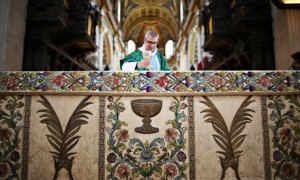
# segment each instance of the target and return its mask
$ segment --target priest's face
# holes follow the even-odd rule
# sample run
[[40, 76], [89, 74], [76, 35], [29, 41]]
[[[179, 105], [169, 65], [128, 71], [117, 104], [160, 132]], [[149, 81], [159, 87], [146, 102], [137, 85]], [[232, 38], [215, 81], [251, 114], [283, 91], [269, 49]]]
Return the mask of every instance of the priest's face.
[[152, 52], [156, 50], [157, 48], [158, 37], [156, 37], [148, 36], [148, 37], [144, 39], [144, 42], [145, 50], [150, 51]]

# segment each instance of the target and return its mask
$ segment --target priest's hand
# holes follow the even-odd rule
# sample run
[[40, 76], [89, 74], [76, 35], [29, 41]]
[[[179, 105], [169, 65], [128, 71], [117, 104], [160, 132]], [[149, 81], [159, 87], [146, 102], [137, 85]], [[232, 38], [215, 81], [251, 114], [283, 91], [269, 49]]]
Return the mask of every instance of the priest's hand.
[[150, 64], [150, 59], [145, 59], [147, 58], [144, 59], [137, 63], [137, 68], [141, 68], [146, 67], [144, 68], [149, 68]]

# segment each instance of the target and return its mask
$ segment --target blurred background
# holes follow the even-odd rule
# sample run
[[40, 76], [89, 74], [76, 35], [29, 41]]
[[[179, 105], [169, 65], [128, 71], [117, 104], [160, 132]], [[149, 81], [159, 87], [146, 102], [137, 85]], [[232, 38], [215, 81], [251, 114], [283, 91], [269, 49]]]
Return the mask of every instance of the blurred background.
[[149, 29], [156, 30], [160, 34], [158, 48], [165, 57], [172, 70], [181, 71], [214, 70], [279, 70], [300, 69], [300, 0], [294, 0], [21, 0], [0, 0], [0, 71], [39, 71], [84, 70], [119, 71], [119, 60], [143, 44], [145, 32]]

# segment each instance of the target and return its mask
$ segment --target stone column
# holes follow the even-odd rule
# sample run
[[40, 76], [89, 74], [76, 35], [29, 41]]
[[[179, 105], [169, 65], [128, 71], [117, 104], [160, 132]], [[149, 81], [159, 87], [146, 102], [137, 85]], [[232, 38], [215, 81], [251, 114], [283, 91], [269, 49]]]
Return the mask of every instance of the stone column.
[[0, 71], [8, 70], [13, 71], [17, 71], [22, 70], [23, 53], [24, 47], [24, 41], [26, 25], [27, 4], [27, 0], [21, 0], [23, 1], [15, 0], [1, 0], [0, 3]]

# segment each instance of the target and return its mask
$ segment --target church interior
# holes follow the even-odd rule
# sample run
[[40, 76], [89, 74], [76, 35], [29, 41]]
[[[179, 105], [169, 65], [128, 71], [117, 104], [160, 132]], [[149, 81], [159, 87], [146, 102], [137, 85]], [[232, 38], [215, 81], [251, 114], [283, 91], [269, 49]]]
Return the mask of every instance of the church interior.
[[[300, 8], [300, 0], [0, 0], [0, 179], [45, 180], [120, 180], [216, 180], [275, 180], [280, 179], [289, 180], [300, 179]], [[160, 71], [120, 71], [120, 61], [148, 40], [158, 48], [172, 70]], [[145, 38], [145, 33], [150, 29], [160, 34], [157, 42]]]
[[142, 45], [145, 32], [149, 29], [155, 30], [161, 35], [157, 46], [166, 59], [172, 70], [184, 71], [209, 70], [282, 70], [297, 69], [300, 49], [300, 22], [299, 1], [283, 0], [228, 0], [224, 1], [216, 0], [85, 0], [25, 0], [21, 2], [14, 0], [2, 0], [1, 4], [0, 25], [1, 41], [0, 45], [1, 63], [0, 70], [28, 71], [43, 70], [55, 71], [60, 70], [85, 70], [120, 71], [119, 61], [136, 48]]

